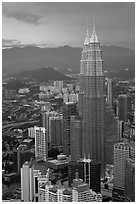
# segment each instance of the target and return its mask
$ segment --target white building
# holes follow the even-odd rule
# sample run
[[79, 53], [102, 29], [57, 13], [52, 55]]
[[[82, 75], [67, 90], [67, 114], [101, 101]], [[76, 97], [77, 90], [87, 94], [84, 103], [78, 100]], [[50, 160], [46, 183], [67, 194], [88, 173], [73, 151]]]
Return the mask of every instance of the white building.
[[119, 189], [124, 190], [124, 185], [125, 169], [125, 161], [128, 157], [129, 159], [130, 153], [130, 146], [128, 144], [121, 142], [122, 143], [118, 143], [114, 145], [114, 187]]
[[28, 137], [31, 138], [35, 138], [35, 132], [34, 127], [30, 127], [29, 129], [28, 127]]
[[74, 102], [74, 103], [78, 102], [78, 94], [72, 93], [70, 94], [69, 95], [69, 102]]
[[73, 182], [72, 187], [73, 185], [72, 189], [73, 187], [72, 192], [72, 202], [102, 202], [102, 195], [99, 193], [97, 193], [93, 191], [90, 189], [89, 188], [87, 183], [84, 183], [82, 179], [74, 179]]
[[63, 101], [64, 103], [69, 102], [69, 93], [67, 92], [65, 93], [64, 93], [63, 97]]
[[48, 154], [48, 147], [46, 135], [46, 129], [43, 127], [38, 127], [34, 126], [35, 142], [35, 157], [41, 158], [45, 159], [43, 160], [46, 161]]
[[23, 94], [25, 94], [30, 92], [29, 88], [21, 88], [23, 89], [19, 89], [18, 93]]
[[22, 201], [27, 202], [32, 202], [34, 197], [34, 193], [33, 188], [34, 185], [33, 180], [33, 166], [31, 162], [25, 162], [22, 167], [21, 170], [21, 197]]

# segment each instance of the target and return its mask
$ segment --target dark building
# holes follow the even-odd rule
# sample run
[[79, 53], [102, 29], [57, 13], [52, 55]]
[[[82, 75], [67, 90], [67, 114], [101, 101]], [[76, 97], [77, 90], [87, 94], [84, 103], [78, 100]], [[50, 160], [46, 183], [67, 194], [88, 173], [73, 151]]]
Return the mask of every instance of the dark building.
[[112, 79], [108, 79], [107, 82], [107, 101], [112, 107], [113, 101], [113, 83]]
[[100, 188], [101, 178], [101, 173], [100, 175], [101, 171], [101, 165], [100, 163], [95, 161], [91, 161], [90, 166], [90, 184], [89, 182], [90, 186], [90, 190], [91, 189], [96, 192], [96, 193], [101, 192], [101, 186]]
[[75, 116], [71, 116], [70, 131], [70, 147], [71, 161], [76, 161], [80, 158], [82, 158], [82, 124], [80, 118], [77, 117], [77, 119]]
[[76, 115], [77, 113], [77, 108], [76, 103], [70, 102], [68, 102], [64, 104], [63, 107], [63, 150], [64, 154], [68, 155], [66, 156], [70, 155], [70, 117]]
[[74, 179], [75, 179], [76, 171], [78, 171], [79, 178], [83, 180], [84, 180], [84, 163], [82, 162], [76, 162], [72, 161], [69, 163], [68, 170], [68, 180], [69, 186], [70, 188], [72, 184]]
[[105, 127], [105, 152], [106, 164], [113, 164], [113, 148], [115, 143], [118, 142], [119, 142], [118, 131], [118, 121], [116, 117], [113, 112], [112, 107], [110, 104], [110, 103], [107, 102], [106, 105], [106, 109], [105, 124], [106, 124]]
[[21, 173], [20, 171], [22, 166], [26, 161], [30, 161], [32, 157], [33, 158], [34, 158], [34, 154], [30, 152], [32, 151], [28, 150], [22, 150], [18, 149], [20, 150], [14, 150], [13, 153], [13, 160], [14, 162], [13, 167], [13, 171], [19, 174]]
[[57, 146], [62, 145], [63, 131], [63, 119], [62, 115], [57, 115], [59, 116], [54, 116], [49, 118], [49, 129], [50, 145], [53, 146]]
[[80, 160], [77, 162], [72, 161], [69, 163], [68, 172], [69, 185], [70, 187], [72, 183], [74, 178], [75, 178], [76, 171], [78, 171], [79, 177], [81, 179], [86, 183], [88, 184], [89, 188], [96, 192], [97, 193], [101, 191], [100, 183], [101, 181], [101, 165], [100, 163], [96, 161], [92, 161], [89, 159], [84, 158], [83, 160]]
[[125, 169], [125, 201], [128, 202], [135, 202], [135, 164], [134, 160], [130, 159], [128, 159], [126, 160]]
[[93, 28], [93, 33], [90, 39], [88, 32], [84, 43], [80, 65], [80, 76], [79, 81], [80, 85], [79, 104], [79, 113], [82, 119], [82, 155], [86, 154], [86, 158], [90, 154], [91, 159], [96, 161], [101, 162], [101, 174], [104, 178], [105, 168], [105, 113], [106, 106], [105, 87], [105, 78], [103, 72], [103, 67], [102, 52], [100, 49], [100, 44], [96, 35], [95, 28]]
[[119, 120], [123, 120], [125, 122], [129, 120], [130, 120], [131, 112], [131, 97], [124, 94], [122, 94], [118, 96], [118, 118]]

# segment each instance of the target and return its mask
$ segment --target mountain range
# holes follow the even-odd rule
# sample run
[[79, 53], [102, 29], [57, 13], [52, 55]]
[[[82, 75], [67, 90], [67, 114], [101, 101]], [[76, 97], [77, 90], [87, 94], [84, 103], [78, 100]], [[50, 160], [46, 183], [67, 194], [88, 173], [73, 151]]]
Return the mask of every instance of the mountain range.
[[[80, 63], [82, 48], [71, 47], [66, 45], [66, 46], [54, 48], [43, 48], [31, 46], [23, 47], [24, 48], [16, 47], [9, 49], [3, 49], [2, 52], [2, 65], [3, 75], [10, 75], [19, 73], [38, 69], [42, 67], [53, 67], [54, 69], [55, 70], [60, 71], [64, 74], [72, 74], [79, 73], [80, 67]], [[124, 48], [113, 46], [102, 46], [101, 48], [103, 56], [104, 64], [104, 70], [106, 70], [109, 72], [117, 72], [121, 70], [128, 69], [133, 71], [134, 73], [135, 65], [135, 52], [132, 50]]]
[[71, 78], [58, 71], [51, 67], [46, 67], [48, 68], [43, 68], [27, 71], [26, 71], [12, 75], [16, 78], [19, 79], [24, 79], [22, 78], [29, 79], [34, 79], [41, 82], [46, 82], [50, 80], [70, 80], [74, 79], [71, 77]]

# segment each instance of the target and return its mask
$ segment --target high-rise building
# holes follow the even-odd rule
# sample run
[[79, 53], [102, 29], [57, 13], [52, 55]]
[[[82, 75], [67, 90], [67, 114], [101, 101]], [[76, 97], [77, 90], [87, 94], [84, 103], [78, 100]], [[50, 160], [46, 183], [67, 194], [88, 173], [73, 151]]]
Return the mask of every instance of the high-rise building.
[[42, 177], [42, 181], [43, 181], [43, 177], [45, 177], [42, 175], [46, 175], [47, 169], [46, 163], [45, 161], [35, 160], [33, 162], [33, 168], [34, 166], [33, 173], [33, 182], [34, 186], [33, 184], [34, 188], [33, 186], [34, 198], [34, 202], [38, 202], [39, 188], [39, 177]]
[[13, 167], [13, 171], [19, 174], [21, 173], [21, 168], [25, 161], [30, 161], [33, 156], [30, 150], [28, 149], [25, 150], [23, 149], [18, 148], [14, 150], [13, 153], [13, 162], [14, 160]]
[[80, 158], [82, 157], [82, 124], [80, 118], [77, 117], [77, 119], [75, 116], [71, 116], [70, 127], [70, 147], [71, 161], [76, 161]]
[[35, 134], [34, 127], [30, 127], [29, 129], [28, 127], [28, 137], [31, 138], [35, 138]]
[[129, 144], [122, 142], [115, 144], [114, 147], [114, 181], [113, 196], [113, 200], [116, 201], [123, 201], [125, 200], [124, 193], [125, 170], [125, 165], [126, 159], [130, 157], [130, 148]]
[[76, 115], [77, 111], [77, 107], [75, 103], [71, 102], [68, 102], [64, 104], [63, 109], [63, 150], [64, 154], [69, 155], [70, 155], [70, 120], [71, 116], [72, 116]]
[[113, 101], [113, 91], [112, 93], [113, 89], [112, 91], [113, 86], [113, 82], [112, 79], [108, 79], [107, 82], [107, 101], [112, 107]]
[[27, 202], [32, 202], [34, 197], [33, 186], [33, 167], [32, 162], [28, 162], [26, 161], [23, 165], [21, 169], [21, 197], [22, 201]]
[[105, 122], [105, 154], [106, 164], [113, 164], [113, 148], [115, 143], [119, 142], [118, 133], [118, 121], [116, 117], [113, 112], [112, 107], [107, 101], [106, 105], [106, 109]]
[[55, 116], [50, 116], [49, 119], [49, 132], [48, 130], [49, 134], [50, 144], [52, 147], [53, 145], [56, 146], [62, 145], [63, 135], [63, 117], [62, 115], [59, 115]]
[[124, 127], [124, 122], [122, 121], [118, 121], [118, 137], [119, 141], [123, 139], [123, 135]]
[[50, 118], [58, 117], [62, 117], [63, 116], [59, 115], [59, 113], [55, 111], [48, 111], [50, 110], [45, 111], [43, 110], [41, 114], [41, 118], [40, 123], [41, 127], [44, 127], [46, 130], [46, 138], [48, 142], [49, 146], [51, 143], [51, 136], [50, 131], [51, 133], [50, 129], [51, 125], [50, 124]]
[[84, 163], [82, 162], [78, 162], [72, 161], [69, 163], [68, 170], [68, 182], [70, 187], [72, 185], [73, 181], [75, 179], [75, 175], [77, 169], [79, 176], [80, 179], [84, 180]]
[[124, 186], [125, 190], [125, 201], [128, 202], [135, 202], [135, 161], [132, 159], [128, 158], [127, 160], [126, 158], [125, 171], [125, 188]]
[[90, 180], [89, 181], [89, 185], [90, 189], [91, 189], [97, 193], [100, 193], [101, 191], [101, 166], [99, 162], [95, 161], [91, 161], [89, 165], [89, 176]]
[[94, 192], [99, 193], [101, 189], [100, 185], [101, 181], [101, 167], [100, 163], [96, 161], [92, 161], [89, 159], [83, 158], [85, 159], [80, 159], [80, 160], [76, 162], [72, 161], [69, 163], [68, 172], [68, 178], [69, 186], [71, 186], [74, 178], [75, 178], [75, 175], [76, 171], [78, 172], [79, 176], [79, 178], [83, 180], [84, 182], [88, 184], [88, 187], [94, 191]]
[[101, 162], [101, 174], [104, 178], [105, 166], [105, 106], [106, 102], [105, 95], [105, 78], [103, 72], [103, 67], [102, 52], [100, 48], [100, 44], [97, 36], [95, 31], [95, 27], [93, 27], [93, 33], [90, 39], [89, 34], [87, 30], [87, 35], [84, 43], [80, 65], [80, 77], [79, 83], [80, 83], [79, 106], [79, 113], [82, 118], [82, 154], [87, 156], [90, 155], [91, 159]]
[[72, 188], [72, 202], [100, 202], [102, 201], [102, 197], [100, 193], [96, 193], [90, 189], [89, 188], [88, 184], [84, 182], [83, 181], [83, 180], [78, 178], [77, 176], [73, 181]]
[[46, 161], [48, 154], [48, 148], [46, 135], [46, 131], [44, 127], [38, 127], [34, 126], [35, 136], [35, 157], [41, 158], [45, 160]]
[[122, 94], [118, 96], [118, 118], [119, 120], [123, 120], [125, 122], [129, 120], [130, 120], [131, 110], [131, 97], [126, 95], [127, 94]]

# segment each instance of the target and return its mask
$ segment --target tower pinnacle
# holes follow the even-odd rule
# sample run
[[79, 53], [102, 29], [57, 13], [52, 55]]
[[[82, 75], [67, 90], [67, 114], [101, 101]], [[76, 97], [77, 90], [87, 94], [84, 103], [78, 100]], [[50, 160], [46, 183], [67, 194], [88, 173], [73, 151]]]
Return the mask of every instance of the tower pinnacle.
[[93, 15], [93, 31], [90, 39], [90, 43], [98, 43], [99, 42], [98, 39], [95, 29], [95, 15]]
[[88, 27], [88, 19], [87, 21], [87, 30], [86, 39], [85, 37], [84, 45], [88, 45], [90, 41], [90, 39]]

